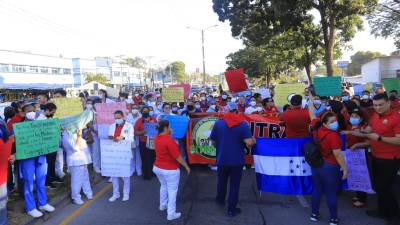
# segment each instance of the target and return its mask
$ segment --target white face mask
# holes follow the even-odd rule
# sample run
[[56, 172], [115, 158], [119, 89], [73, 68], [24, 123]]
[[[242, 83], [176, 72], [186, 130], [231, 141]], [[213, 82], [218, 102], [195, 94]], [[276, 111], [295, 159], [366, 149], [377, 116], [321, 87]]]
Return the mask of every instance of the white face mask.
[[364, 100], [368, 100], [369, 98], [369, 96], [367, 95], [363, 95], [362, 98]]
[[139, 111], [137, 109], [133, 109], [132, 112], [133, 115], [138, 115]]
[[206, 99], [204, 96], [200, 98], [202, 101], [205, 101]]
[[256, 111], [261, 112], [262, 112], [262, 107], [258, 107], [257, 106]]
[[36, 114], [35, 112], [29, 112], [27, 113], [26, 114], [26, 119], [30, 120], [32, 120], [30, 121], [35, 120]]
[[196, 109], [200, 109], [201, 106], [198, 104], [196, 104], [195, 107]]
[[138, 97], [140, 95], [137, 93], [135, 93], [135, 96]]
[[151, 110], [149, 113], [150, 116], [153, 116], [154, 114], [153, 110], [152, 112]]
[[255, 101], [251, 101], [250, 104], [251, 106], [255, 106], [256, 104], [256, 102]]
[[210, 108], [214, 110], [215, 110], [216, 106], [217, 105], [210, 105]]

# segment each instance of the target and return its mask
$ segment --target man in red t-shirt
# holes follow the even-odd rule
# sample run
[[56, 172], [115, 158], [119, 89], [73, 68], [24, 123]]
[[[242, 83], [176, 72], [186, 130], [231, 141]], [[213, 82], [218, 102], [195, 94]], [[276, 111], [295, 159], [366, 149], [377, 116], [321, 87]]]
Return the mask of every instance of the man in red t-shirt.
[[286, 126], [286, 137], [291, 138], [301, 138], [310, 136], [310, 131], [309, 127], [311, 122], [310, 117], [308, 110], [301, 108], [302, 102], [302, 96], [298, 95], [294, 95], [290, 101], [291, 105], [290, 109], [282, 113], [279, 118], [282, 121], [281, 124]]
[[362, 132], [351, 132], [351, 134], [369, 139], [369, 144], [372, 150], [372, 175], [374, 183], [374, 188], [378, 197], [378, 211], [367, 211], [368, 216], [390, 219], [398, 215], [399, 209], [399, 204], [396, 200], [396, 196], [393, 188], [400, 165], [400, 113], [392, 109], [388, 96], [384, 93], [374, 95], [373, 102], [373, 106], [375, 111], [372, 115], [369, 121], [369, 126]]

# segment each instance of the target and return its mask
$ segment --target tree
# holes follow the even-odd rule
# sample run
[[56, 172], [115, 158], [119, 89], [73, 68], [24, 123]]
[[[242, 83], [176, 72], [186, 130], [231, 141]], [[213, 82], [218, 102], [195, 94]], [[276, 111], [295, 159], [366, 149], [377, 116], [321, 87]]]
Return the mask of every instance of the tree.
[[394, 38], [396, 47], [400, 49], [400, 0], [382, 0], [378, 5], [376, 11], [372, 14], [368, 15], [367, 18], [371, 27], [371, 32], [376, 36], [381, 36], [385, 38], [392, 37]]
[[375, 52], [367, 51], [366, 52], [362, 51], [358, 51], [358, 52], [351, 56], [351, 62], [348, 67], [347, 74], [351, 76], [360, 75], [361, 73], [361, 66], [366, 63], [378, 57], [382, 56], [384, 55], [379, 52]]
[[143, 69], [145, 68], [147, 64], [145, 60], [143, 58], [139, 57], [135, 57], [133, 58], [124, 58], [122, 63], [128, 65], [132, 67]]
[[315, 10], [319, 13], [320, 19], [320, 23], [316, 25], [320, 33], [312, 37], [314, 38], [323, 37], [317, 41], [319, 45], [324, 51], [324, 57], [328, 76], [333, 76], [333, 61], [335, 57], [335, 49], [351, 40], [354, 36], [357, 30], [362, 29], [363, 22], [361, 16], [368, 14], [375, 8], [378, 0], [282, 0], [266, 0], [260, 1], [238, 0], [213, 0], [213, 9], [218, 15], [221, 21], [229, 20], [232, 27], [231, 31], [233, 36], [241, 38], [246, 42], [256, 40], [260, 37], [267, 40], [272, 38], [279, 34], [292, 30], [306, 36], [301, 28], [315, 19], [310, 11]]
[[89, 82], [95, 81], [102, 84], [107, 86], [111, 86], [110, 82], [109, 81], [105, 75], [101, 74], [89, 73], [84, 74], [86, 75], [86, 80], [85, 78], [86, 83], [91, 83]]
[[186, 75], [185, 67], [185, 63], [181, 61], [176, 61], [168, 65], [165, 69], [165, 71], [169, 71], [171, 66], [171, 72], [173, 79], [174, 82], [184, 82], [186, 79], [187, 73]]

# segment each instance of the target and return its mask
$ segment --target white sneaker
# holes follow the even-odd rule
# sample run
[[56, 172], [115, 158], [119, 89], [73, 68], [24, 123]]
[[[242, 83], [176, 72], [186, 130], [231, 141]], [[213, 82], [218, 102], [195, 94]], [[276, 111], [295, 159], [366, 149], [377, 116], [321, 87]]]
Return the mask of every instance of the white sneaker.
[[181, 213], [174, 213], [172, 214], [167, 216], [167, 220], [173, 220], [177, 219], [181, 217]]
[[109, 202], [113, 202], [120, 198], [120, 196], [115, 196], [113, 195], [110, 199], [109, 197]]
[[41, 210], [43, 210], [48, 212], [52, 212], [56, 209], [54, 207], [48, 204], [45, 205], [38, 208]]
[[88, 200], [92, 200], [93, 198], [93, 196], [91, 195], [87, 196], [86, 196]]
[[108, 179], [108, 183], [112, 183], [112, 177], [109, 177]]
[[81, 199], [74, 199], [73, 202], [75, 204], [80, 205], [84, 204], [84, 201]]
[[27, 213], [27, 214], [35, 218], [39, 218], [39, 217], [43, 216], [43, 213], [38, 210], [36, 208], [28, 212]]
[[167, 209], [167, 206], [165, 205], [160, 205], [159, 208], [160, 211], [163, 211]]
[[122, 201], [128, 201], [129, 199], [129, 195], [124, 195]]

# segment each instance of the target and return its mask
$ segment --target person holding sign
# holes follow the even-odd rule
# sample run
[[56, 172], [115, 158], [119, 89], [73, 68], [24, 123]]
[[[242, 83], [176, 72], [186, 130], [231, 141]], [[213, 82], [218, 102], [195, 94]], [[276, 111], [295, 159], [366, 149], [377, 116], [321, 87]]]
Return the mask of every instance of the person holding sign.
[[66, 158], [69, 171], [71, 175], [71, 197], [74, 203], [78, 205], [82, 205], [83, 203], [80, 193], [82, 188], [84, 193], [89, 200], [93, 198], [93, 194], [90, 183], [89, 174], [87, 167], [87, 165], [92, 163], [90, 152], [87, 145], [85, 141], [82, 137], [82, 130], [78, 130], [74, 133], [70, 134], [64, 130], [62, 138], [63, 147], [66, 153]]
[[[43, 213], [38, 210], [37, 211], [35, 199], [33, 195], [33, 189], [34, 181], [36, 181], [36, 186], [38, 201], [39, 209], [49, 212], [54, 212], [55, 208], [47, 203], [47, 197], [45, 185], [46, 178], [47, 172], [47, 164], [45, 155], [35, 157], [26, 159], [19, 160], [19, 169], [21, 178], [24, 182], [24, 191], [25, 207], [28, 214], [29, 215], [35, 218], [43, 216]], [[25, 121], [34, 121], [36, 114], [35, 109], [33, 105], [26, 105], [22, 108], [25, 113]], [[18, 137], [15, 138], [18, 139]]]
[[186, 162], [185, 162], [180, 154], [179, 148], [174, 139], [170, 136], [172, 132], [170, 128], [169, 121], [165, 120], [160, 120], [157, 125], [158, 135], [155, 136], [154, 142], [156, 154], [156, 159], [153, 167], [153, 171], [158, 178], [161, 185], [160, 190], [160, 203], [159, 208], [162, 212], [167, 209], [167, 220], [172, 220], [180, 218], [181, 214], [176, 212], [176, 198], [178, 190], [179, 185], [180, 175], [179, 165], [182, 165], [184, 167], [188, 174], [190, 174], [190, 169]]
[[[134, 144], [134, 130], [132, 125], [124, 120], [124, 115], [122, 111], [118, 110], [114, 113], [115, 122], [109, 128], [108, 137], [116, 142], [119, 142], [123, 140], [127, 141], [130, 145], [129, 148], [131, 148], [131, 145]], [[120, 198], [119, 183], [119, 177], [112, 177], [113, 191], [113, 195], [108, 201], [113, 202]], [[130, 193], [130, 177], [120, 177], [123, 181], [123, 197], [122, 201], [128, 201]], [[133, 173], [133, 156], [132, 154], [131, 163], [131, 170]]]

